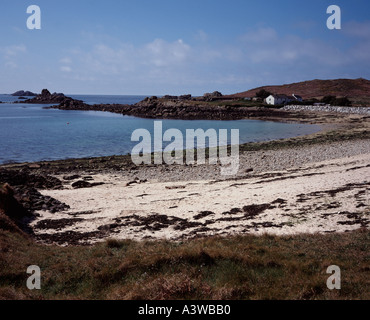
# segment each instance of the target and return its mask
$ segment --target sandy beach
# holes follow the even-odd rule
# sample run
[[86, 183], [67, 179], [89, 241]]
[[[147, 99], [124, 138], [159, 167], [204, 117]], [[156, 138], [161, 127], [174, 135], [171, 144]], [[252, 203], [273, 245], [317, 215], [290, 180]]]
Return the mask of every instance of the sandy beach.
[[[38, 211], [38, 217], [31, 223], [37, 239], [45, 243], [74, 244], [92, 243], [109, 238], [142, 240], [143, 239], [165, 239], [176, 240], [215, 235], [243, 234], [247, 233], [258, 234], [269, 233], [279, 235], [310, 233], [344, 232], [368, 226], [370, 211], [369, 193], [370, 189], [370, 143], [367, 139], [308, 146], [297, 149], [286, 149], [243, 153], [240, 160], [241, 166], [238, 176], [231, 178], [220, 177], [218, 166], [192, 166], [150, 167], [137, 171], [133, 180], [132, 173], [100, 173], [85, 177], [91, 182], [104, 183], [91, 188], [72, 189], [71, 184], [84, 176], [65, 182], [62, 190], [41, 190], [42, 194], [56, 199], [70, 206], [68, 210], [56, 213], [45, 211]], [[63, 176], [56, 177], [63, 180]]]

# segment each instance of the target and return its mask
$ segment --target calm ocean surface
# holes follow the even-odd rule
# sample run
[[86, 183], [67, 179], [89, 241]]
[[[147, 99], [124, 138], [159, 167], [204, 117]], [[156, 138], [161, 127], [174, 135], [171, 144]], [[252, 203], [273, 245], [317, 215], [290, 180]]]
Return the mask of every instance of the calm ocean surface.
[[[131, 135], [134, 130], [143, 128], [153, 132], [153, 124], [155, 120], [139, 118], [104, 112], [84, 111], [69, 111], [52, 109], [48, 110], [42, 109], [47, 105], [11, 104], [19, 98], [6, 95], [0, 95], [0, 122], [0, 163], [38, 161], [128, 154], [138, 142], [131, 142]], [[252, 120], [225, 121], [183, 120], [163, 120], [163, 132], [171, 127], [181, 130], [185, 138], [185, 129], [201, 129], [206, 130], [210, 128], [218, 129], [228, 129], [228, 135], [230, 138], [230, 129], [240, 129], [240, 143], [263, 141], [286, 138], [318, 132], [319, 127], [315, 125], [289, 124]], [[102, 103], [113, 103], [130, 104], [135, 103], [145, 98], [145, 96], [127, 96], [69, 95], [74, 98], [82, 100], [89, 104]]]

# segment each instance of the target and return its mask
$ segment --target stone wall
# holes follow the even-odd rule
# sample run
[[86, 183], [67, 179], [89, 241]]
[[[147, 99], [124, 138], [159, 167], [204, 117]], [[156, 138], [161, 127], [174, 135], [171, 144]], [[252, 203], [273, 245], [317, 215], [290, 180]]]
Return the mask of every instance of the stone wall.
[[369, 114], [370, 116], [370, 107], [351, 107], [329, 106], [319, 106], [305, 105], [307, 106], [301, 105], [287, 105], [282, 108], [282, 110], [291, 111], [308, 111], [335, 112], [343, 113], [358, 114]]

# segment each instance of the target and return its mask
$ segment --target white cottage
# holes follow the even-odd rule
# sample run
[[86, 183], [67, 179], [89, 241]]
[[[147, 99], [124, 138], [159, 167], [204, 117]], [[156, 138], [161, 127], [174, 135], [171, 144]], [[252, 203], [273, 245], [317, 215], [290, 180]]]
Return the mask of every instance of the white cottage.
[[275, 94], [268, 96], [266, 99], [266, 103], [271, 105], [275, 105], [286, 104], [293, 101], [298, 101], [302, 102], [302, 97], [294, 94], [292, 96], [288, 96], [284, 94]]
[[266, 103], [272, 105], [286, 104], [287, 103], [293, 100], [289, 97], [287, 95], [281, 94], [273, 94], [275, 95], [270, 95], [270, 96], [266, 98]]

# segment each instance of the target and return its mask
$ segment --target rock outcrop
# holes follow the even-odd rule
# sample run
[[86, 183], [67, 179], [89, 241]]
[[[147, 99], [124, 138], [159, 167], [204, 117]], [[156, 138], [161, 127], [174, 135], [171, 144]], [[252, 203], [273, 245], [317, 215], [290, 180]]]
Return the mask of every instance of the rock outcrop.
[[234, 105], [216, 105], [196, 100], [176, 100], [154, 97], [148, 97], [141, 101], [133, 105], [107, 104], [88, 105], [72, 99], [71, 101], [66, 100], [57, 106], [46, 107], [67, 110], [81, 110], [86, 111], [90, 110], [97, 111], [103, 111], [116, 113], [144, 118], [161, 119], [205, 120], [236, 120], [254, 117], [269, 117], [274, 116], [285, 117], [289, 113], [269, 108], [253, 107], [249, 107]]
[[21, 217], [26, 216], [32, 217], [33, 213], [31, 212], [38, 210], [48, 210], [52, 212], [62, 211], [68, 208], [67, 204], [62, 203], [57, 200], [47, 196], [43, 196], [37, 189], [48, 189], [55, 190], [63, 188], [62, 183], [60, 180], [52, 176], [34, 172], [24, 167], [22, 170], [12, 170], [0, 169], [0, 185], [8, 183], [14, 192], [14, 196], [21, 206], [17, 212], [21, 213]]
[[22, 233], [22, 232], [18, 225], [20, 220], [25, 216], [27, 216], [27, 213], [24, 209], [14, 197], [14, 191], [8, 184], [0, 185], [0, 230], [8, 231], [13, 232]]
[[14, 96], [37, 96], [37, 94], [30, 91], [27, 91], [21, 90], [16, 92], [10, 95]]
[[249, 107], [235, 104], [231, 105], [208, 103], [210, 101], [224, 100], [222, 94], [217, 91], [203, 97], [193, 98], [190, 94], [177, 97], [173, 96], [167, 96], [160, 98], [155, 96], [149, 97], [133, 105], [111, 104], [103, 104], [89, 105], [80, 100], [73, 99], [62, 94], [50, 93], [47, 89], [43, 89], [41, 94], [32, 99], [24, 101], [23, 103], [48, 104], [56, 104], [45, 108], [49, 108], [65, 110], [96, 111], [103, 111], [144, 118], [161, 119], [205, 120], [235, 120], [258, 117], [286, 117], [287, 113], [279, 110], [274, 110], [269, 108], [253, 107]]
[[34, 98], [23, 101], [23, 103], [40, 104], [53, 104], [72, 105], [70, 104], [74, 105], [85, 104], [80, 100], [76, 100], [70, 97], [65, 96], [63, 93], [50, 93], [50, 91], [46, 89], [43, 89], [41, 93]]

